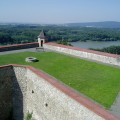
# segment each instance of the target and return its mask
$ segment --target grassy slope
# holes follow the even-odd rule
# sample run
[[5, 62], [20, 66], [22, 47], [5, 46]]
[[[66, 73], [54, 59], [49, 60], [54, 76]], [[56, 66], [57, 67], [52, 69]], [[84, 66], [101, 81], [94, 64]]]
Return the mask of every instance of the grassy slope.
[[[58, 79], [62, 81], [66, 84], [72, 87], [77, 90], [93, 99], [107, 108], [111, 108], [110, 107], [113, 103], [117, 95], [120, 90], [120, 70], [119, 68], [115, 68], [92, 62], [91, 62], [77, 58], [72, 57], [60, 54], [51, 52], [40, 53], [24, 52], [25, 53], [20, 53], [5, 55], [1, 55], [0, 58], [0, 65], [9, 64], [24, 64], [33, 66], [37, 68], [39, 68], [50, 74]], [[35, 57], [39, 59], [39, 62], [33, 63], [26, 63], [25, 60], [26, 57], [30, 57], [31, 56]]]

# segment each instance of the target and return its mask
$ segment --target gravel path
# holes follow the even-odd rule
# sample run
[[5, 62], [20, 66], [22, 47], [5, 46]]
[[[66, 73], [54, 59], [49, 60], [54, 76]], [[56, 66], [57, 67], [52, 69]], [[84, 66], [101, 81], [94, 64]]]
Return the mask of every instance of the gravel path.
[[114, 114], [120, 117], [120, 93], [119, 93], [113, 105], [111, 106], [110, 111]]
[[28, 48], [30, 49], [26, 49], [14, 50], [8, 51], [0, 52], [0, 55], [9, 54], [16, 53], [20, 52], [31, 51], [35, 52], [37, 50], [34, 48]]
[[15, 53], [24, 52], [29, 51], [33, 52], [37, 52], [50, 51], [46, 49], [40, 49], [36, 50], [36, 48], [30, 48], [26, 49], [14, 50], [8, 51], [0, 52], [0, 55], [10, 54]]

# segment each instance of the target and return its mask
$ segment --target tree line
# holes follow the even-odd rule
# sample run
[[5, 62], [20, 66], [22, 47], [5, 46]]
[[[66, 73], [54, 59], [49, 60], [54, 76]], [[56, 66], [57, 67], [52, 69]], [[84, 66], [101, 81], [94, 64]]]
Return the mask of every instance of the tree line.
[[107, 47], [100, 49], [96, 49], [91, 48], [89, 49], [94, 50], [104, 52], [115, 54], [116, 54], [120, 55], [120, 46], [109, 46], [111, 47]]
[[61, 26], [53, 25], [43, 26], [37, 25], [39, 26], [29, 25], [0, 25], [0, 44], [2, 45], [11, 44], [15, 44], [24, 43], [33, 42], [37, 41], [37, 37], [41, 31], [42, 30], [44, 30], [47, 36], [49, 41], [54, 41], [60, 43], [61, 41], [65, 41], [62, 43], [66, 44], [66, 42], [84, 41], [85, 42], [89, 40], [94, 41], [115, 41], [120, 40], [120, 29], [115, 28], [117, 29], [108, 28], [110, 29], [104, 28], [96, 28], [78, 27], [73, 27]]

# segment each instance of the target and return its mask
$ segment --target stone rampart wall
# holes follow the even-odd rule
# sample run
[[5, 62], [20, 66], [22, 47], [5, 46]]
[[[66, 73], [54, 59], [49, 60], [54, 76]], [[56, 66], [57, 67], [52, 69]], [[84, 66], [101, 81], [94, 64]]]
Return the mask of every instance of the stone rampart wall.
[[12, 77], [14, 77], [14, 73], [11, 67], [9, 66], [3, 66], [5, 67], [0, 67], [0, 120], [7, 120], [10, 116], [11, 111], [12, 113]]
[[27, 70], [27, 80], [29, 81], [27, 85], [27, 93], [29, 96], [29, 98], [27, 102], [27, 110], [30, 110], [28, 111], [33, 112], [33, 116], [35, 120], [59, 120], [106, 120], [104, 119], [109, 120], [116, 120], [120, 119], [114, 116], [110, 113], [94, 103], [89, 100], [85, 97], [81, 96], [81, 95], [70, 88], [64, 85], [53, 78], [47, 74], [35, 69], [31, 67], [28, 67]]
[[[7, 65], [9, 66], [0, 67], [0, 88], [2, 92], [0, 90], [0, 95], [1, 99], [0, 101], [0, 105], [3, 105], [4, 99], [7, 103], [7, 107], [3, 107], [7, 109], [4, 110], [1, 106], [0, 109], [0, 117], [5, 118], [6, 115], [9, 114], [9, 110], [11, 110], [11, 106], [12, 106], [13, 112], [13, 116], [15, 120], [24, 120], [25, 117], [27, 113], [27, 111], [32, 112], [33, 112], [33, 116], [32, 114], [34, 120], [119, 120], [119, 118], [113, 115], [109, 112], [92, 102], [87, 98], [82, 96], [81, 95], [70, 88], [64, 85], [52, 77], [45, 73], [32, 67], [28, 67], [17, 65]], [[3, 81], [5, 84], [5, 86], [2, 85]], [[8, 98], [10, 99], [5, 99]], [[5, 119], [0, 119], [3, 120]]]
[[38, 47], [40, 45], [36, 42], [32, 42], [34, 43], [30, 43], [18, 44], [10, 45], [4, 46], [0, 46], [0, 52], [6, 51], [17, 50], [22, 49], [31, 48]]
[[13, 101], [12, 101], [13, 103], [13, 118], [16, 120], [24, 120], [26, 116], [27, 112], [27, 74], [26, 76], [27, 71], [25, 67], [13, 67], [13, 70], [15, 75], [15, 79], [13, 79], [13, 87], [12, 91], [13, 93], [13, 97], [12, 95]]
[[92, 111], [87, 108], [83, 105], [79, 103], [75, 100], [64, 93], [63, 92], [52, 85], [50, 83], [40, 76], [37, 75], [30, 70], [28, 68], [27, 73], [28, 81], [27, 93], [29, 96], [29, 98], [27, 102], [27, 109], [31, 112], [33, 112], [33, 116], [35, 120], [72, 120], [103, 120], [105, 119], [101, 117]]
[[94, 51], [93, 50], [89, 50], [85, 49], [77, 48], [69, 46], [62, 45], [54, 43], [45, 43], [44, 46], [44, 48], [50, 49], [50, 50], [59, 52], [72, 55], [79, 57], [88, 59], [98, 61], [105, 63], [111, 64], [114, 65], [120, 66], [120, 56], [118, 55], [106, 53]]
[[26, 93], [27, 89], [26, 74], [26, 68], [22, 67], [23, 68], [17, 67], [13, 68], [11, 65], [10, 66], [6, 66], [0, 67], [0, 120], [8, 120], [12, 118], [14, 118], [16, 120], [24, 120], [25, 116], [27, 112], [26, 111], [26, 104], [27, 106], [26, 99]]

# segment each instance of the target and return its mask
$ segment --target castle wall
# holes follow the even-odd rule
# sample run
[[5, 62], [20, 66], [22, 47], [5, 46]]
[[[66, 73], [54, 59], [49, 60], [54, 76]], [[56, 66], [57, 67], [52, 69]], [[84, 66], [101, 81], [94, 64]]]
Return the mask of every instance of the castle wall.
[[105, 119], [101, 117], [92, 111], [87, 108], [83, 105], [79, 103], [72, 98], [67, 95], [60, 90], [58, 89], [43, 78], [37, 75], [30, 70], [28, 68], [27, 73], [28, 81], [27, 94], [29, 95], [29, 99], [27, 99], [27, 109], [31, 112], [33, 112], [33, 116], [35, 119], [36, 120], [73, 120], [103, 120]]
[[116, 65], [120, 66], [120, 56], [118, 55], [106, 53], [96, 51], [84, 49], [72, 47], [71, 46], [67, 46], [54, 43], [46, 43], [45, 45], [44, 43], [44, 48], [49, 49], [53, 51], [55, 51], [67, 54], [73, 55], [79, 57], [88, 59], [98, 61], [105, 63], [112, 64], [112, 65]]
[[[98, 61], [105, 63], [111, 64], [114, 65], [120, 66], [120, 56], [118, 55], [112, 54], [101, 52], [91, 50], [80, 48], [73, 47], [69, 46], [62, 45], [54, 43], [50, 43], [51, 42], [47, 43], [44, 43], [44, 48], [54, 51], [55, 51], [71, 55], [79, 57], [88, 59]], [[39, 46], [38, 42], [34, 42], [32, 43], [18, 44], [14, 45], [2, 46], [0, 48], [0, 52], [14, 50], [16, 50], [30, 48], [39, 47]]]
[[13, 104], [13, 118], [16, 120], [24, 120], [26, 116], [27, 110], [27, 78], [26, 73], [27, 71], [25, 67], [13, 67], [13, 70], [15, 75], [15, 79], [13, 79], [13, 90], [12, 88], [13, 96], [12, 94], [13, 102], [12, 100]]
[[33, 43], [27, 43], [21, 44], [17, 44], [4, 46], [0, 46], [0, 52], [8, 51], [15, 50], [23, 49], [30, 48], [38, 47], [40, 45], [36, 42], [31, 42]]
[[0, 120], [9, 120], [10, 118], [14, 118], [16, 120], [23, 120], [26, 114], [26, 95], [27, 97], [26, 92], [27, 88], [26, 75], [26, 69], [24, 67], [20, 68], [21, 67], [16, 67], [15, 66], [14, 71], [12, 66], [2, 66], [4, 67], [0, 67]]
[[14, 73], [11, 67], [7, 67], [3, 66], [5, 67], [0, 67], [0, 120], [4, 120], [8, 118], [9, 117], [11, 112], [12, 112], [12, 77], [14, 77]]
[[45, 73], [32, 67], [27, 67], [19, 65], [10, 65], [6, 66], [0, 67], [0, 117], [1, 120], [5, 120], [6, 116], [10, 114], [10, 111], [12, 108], [13, 112], [13, 116], [15, 120], [24, 120], [25, 116], [26, 116], [28, 111], [31, 113], [33, 112], [32, 116], [34, 120], [106, 120], [118, 120], [120, 119], [113, 115], [109, 112], [92, 102], [87, 98], [82, 96], [78, 93], [56, 80], [56, 79]]

